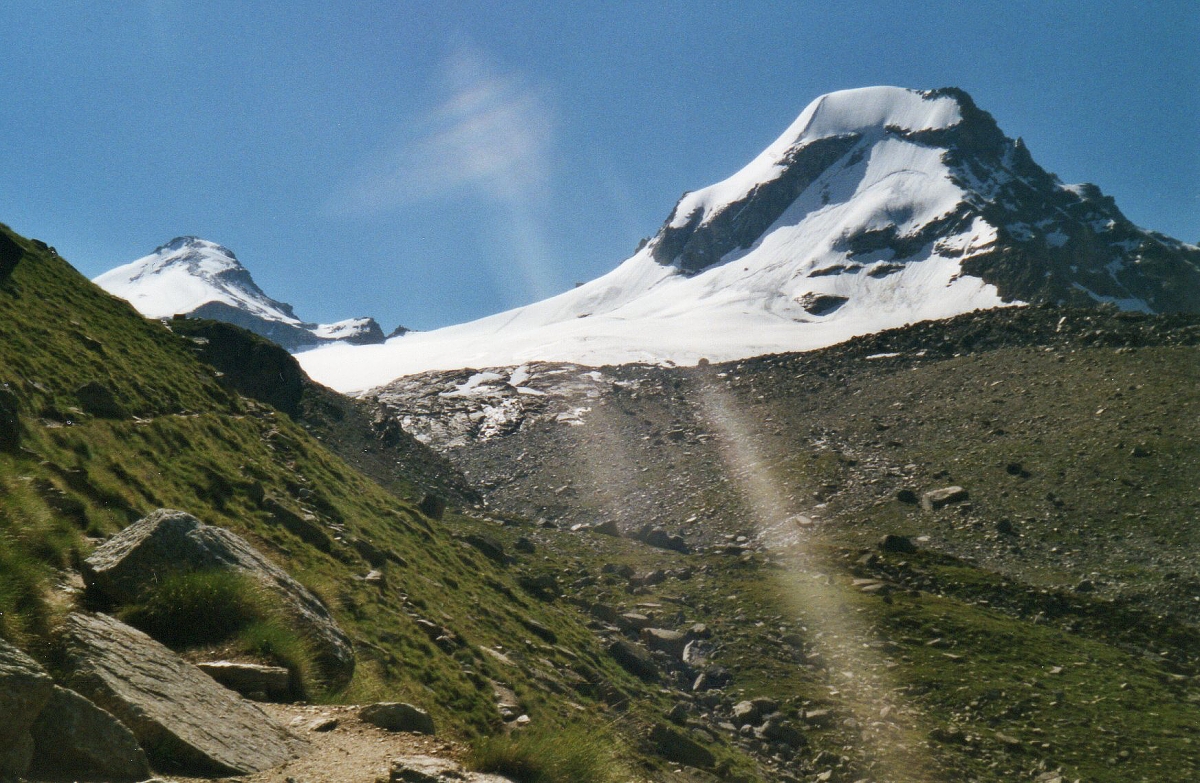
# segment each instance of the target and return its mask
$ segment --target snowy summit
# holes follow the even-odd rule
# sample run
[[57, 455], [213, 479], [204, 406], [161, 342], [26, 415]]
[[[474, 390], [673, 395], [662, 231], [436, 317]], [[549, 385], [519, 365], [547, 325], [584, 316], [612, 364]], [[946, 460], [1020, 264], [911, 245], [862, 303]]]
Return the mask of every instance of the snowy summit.
[[691, 364], [827, 346], [861, 334], [984, 308], [1043, 301], [1078, 304], [1112, 303], [1122, 308], [1149, 311], [1200, 310], [1200, 249], [1133, 226], [1094, 185], [1067, 186], [1035, 164], [1022, 142], [1005, 137], [992, 118], [960, 90], [916, 91], [889, 86], [830, 93], [812, 102], [775, 142], [731, 178], [683, 196], [657, 235], [609, 274], [553, 298], [461, 325], [394, 338], [381, 345], [324, 347], [298, 355], [303, 367], [315, 380], [343, 391], [362, 390], [423, 370], [511, 366], [539, 360], [598, 365], [637, 362]]
[[384, 338], [381, 328], [372, 318], [355, 318], [331, 324], [307, 323], [298, 318], [290, 305], [271, 298], [260, 289], [232, 251], [218, 244], [191, 236], [175, 238], [143, 258], [113, 269], [95, 278], [93, 282], [110, 293], [128, 301], [143, 315], [153, 318], [169, 318], [178, 314], [224, 321], [241, 326], [276, 342], [288, 350], [297, 350], [335, 342], [354, 344], [380, 343]]

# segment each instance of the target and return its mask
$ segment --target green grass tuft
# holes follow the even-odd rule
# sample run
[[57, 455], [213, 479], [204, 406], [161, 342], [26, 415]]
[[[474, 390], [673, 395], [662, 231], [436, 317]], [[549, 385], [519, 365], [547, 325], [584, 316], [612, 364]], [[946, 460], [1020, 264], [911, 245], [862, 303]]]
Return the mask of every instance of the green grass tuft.
[[121, 618], [169, 646], [184, 648], [227, 641], [252, 624], [268, 619], [271, 613], [261, 589], [252, 578], [240, 573], [223, 570], [213, 570], [170, 575], [141, 603], [125, 608]]
[[617, 780], [619, 769], [613, 757], [611, 743], [605, 735], [577, 728], [560, 731], [530, 731], [480, 739], [473, 745], [469, 763], [474, 770], [508, 776], [521, 783], [606, 783]]

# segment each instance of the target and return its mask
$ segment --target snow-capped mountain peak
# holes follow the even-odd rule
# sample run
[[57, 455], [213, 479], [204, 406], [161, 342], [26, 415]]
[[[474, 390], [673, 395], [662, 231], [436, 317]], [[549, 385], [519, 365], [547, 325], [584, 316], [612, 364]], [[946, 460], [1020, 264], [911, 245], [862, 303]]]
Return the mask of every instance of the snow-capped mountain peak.
[[92, 281], [112, 294], [127, 300], [143, 315], [153, 318], [167, 318], [179, 314], [225, 321], [244, 327], [278, 343], [289, 350], [298, 350], [332, 342], [366, 344], [384, 341], [383, 331], [372, 318], [358, 318], [325, 325], [305, 322], [296, 316], [291, 305], [271, 298], [259, 287], [231, 250], [219, 244], [193, 236], [181, 236], [157, 248], [153, 253], [100, 275]]
[[611, 273], [555, 297], [470, 323], [395, 338], [380, 346], [325, 348], [302, 355], [302, 365], [317, 380], [343, 390], [366, 389], [423, 370], [513, 366], [539, 360], [598, 365], [639, 361], [692, 363], [822, 347], [861, 334], [978, 309], [1032, 302], [1087, 304], [1110, 302], [1121, 308], [1160, 312], [1200, 311], [1200, 249], [1136, 227], [1094, 185], [1066, 186], [1038, 166], [1022, 141], [1010, 139], [961, 89], [915, 91], [890, 86], [835, 92], [813, 101], [772, 145], [727, 180], [684, 195], [656, 235]]

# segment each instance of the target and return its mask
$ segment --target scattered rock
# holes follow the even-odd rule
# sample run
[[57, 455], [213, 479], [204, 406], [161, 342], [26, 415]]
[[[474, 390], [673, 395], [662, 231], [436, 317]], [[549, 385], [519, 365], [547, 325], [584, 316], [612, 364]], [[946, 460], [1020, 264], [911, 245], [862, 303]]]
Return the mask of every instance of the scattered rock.
[[633, 537], [653, 547], [675, 551], [686, 554], [691, 551], [682, 536], [671, 534], [662, 528], [645, 525]]
[[674, 658], [682, 660], [683, 651], [688, 641], [687, 636], [681, 632], [658, 628], [643, 628], [640, 633], [641, 640], [649, 649], [663, 652]]
[[967, 490], [959, 486], [951, 486], [924, 493], [921, 498], [921, 505], [924, 510], [929, 511], [937, 510], [951, 504], [967, 500], [970, 495]]
[[590, 528], [593, 532], [614, 537], [619, 537], [622, 535], [620, 529], [615, 521], [611, 520], [607, 520], [595, 525]]
[[224, 687], [146, 635], [103, 614], [72, 613], [65, 622], [61, 642], [64, 665], [72, 688], [118, 718], [157, 762], [170, 766], [215, 775], [246, 774], [276, 767], [304, 745], [260, 709]]
[[715, 763], [715, 758], [709, 750], [679, 730], [662, 723], [656, 723], [652, 729], [649, 738], [656, 752], [667, 760], [697, 768], [711, 768]]
[[199, 662], [197, 667], [222, 685], [249, 698], [260, 701], [271, 699], [283, 700], [288, 697], [290, 689], [290, 676], [288, 670], [283, 667], [225, 661]]
[[614, 641], [609, 645], [608, 652], [616, 662], [632, 674], [647, 680], [656, 680], [658, 676], [658, 670], [652, 658], [647, 650], [640, 646], [624, 639], [619, 639]]
[[30, 727], [51, 697], [54, 686], [51, 678], [38, 663], [21, 651], [0, 639], [0, 717], [0, 777], [24, 775], [33, 757], [34, 742], [30, 733]]
[[383, 702], [365, 706], [357, 713], [362, 720], [389, 731], [400, 731], [427, 734], [435, 734], [434, 722], [428, 713], [410, 704], [395, 702]]
[[334, 717], [326, 716], [315, 720], [308, 724], [307, 729], [312, 732], [323, 733], [335, 730], [340, 724], [340, 720]]
[[31, 729], [36, 751], [31, 769], [37, 774], [55, 777], [97, 779], [108, 781], [142, 781], [150, 777], [150, 768], [145, 754], [131, 731], [114, 716], [73, 691], [55, 686], [49, 700]]
[[917, 552], [917, 548], [910, 538], [906, 536], [887, 534], [879, 541], [879, 549], [885, 552], [909, 554]]
[[799, 728], [793, 723], [777, 715], [772, 715], [766, 719], [762, 725], [756, 732], [756, 736], [770, 742], [780, 742], [793, 748], [801, 747], [806, 744], [806, 738]]
[[280, 597], [285, 608], [314, 646], [318, 663], [329, 684], [334, 687], [345, 684], [353, 674], [355, 659], [350, 641], [319, 599], [240, 537], [220, 527], [205, 525], [192, 515], [179, 511], [160, 509], [126, 528], [106, 542], [84, 561], [82, 571], [88, 590], [118, 604], [137, 601], [149, 592], [158, 581], [169, 574], [210, 569], [234, 569], [248, 574]]

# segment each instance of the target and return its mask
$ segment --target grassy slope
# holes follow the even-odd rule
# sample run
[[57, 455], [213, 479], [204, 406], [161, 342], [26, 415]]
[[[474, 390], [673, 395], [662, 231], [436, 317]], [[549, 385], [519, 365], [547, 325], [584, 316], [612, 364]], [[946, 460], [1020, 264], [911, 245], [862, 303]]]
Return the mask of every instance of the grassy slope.
[[[518, 588], [509, 571], [452, 536], [449, 526], [432, 521], [353, 470], [283, 414], [222, 390], [211, 368], [196, 361], [184, 340], [93, 286], [52, 253], [14, 236], [27, 252], [11, 278], [0, 284], [0, 379], [19, 399], [23, 438], [20, 448], [0, 455], [0, 634], [37, 652], [71, 597], [57, 586], [98, 538], [112, 533], [156, 507], [176, 507], [244, 535], [325, 600], [355, 642], [359, 663], [353, 682], [334, 700], [403, 699], [429, 708], [445, 733], [467, 735], [494, 730], [498, 724], [490, 679], [509, 684], [522, 698], [536, 725], [551, 725], [609, 712], [574, 669], [636, 692], [646, 689], [603, 656], [573, 608], [535, 599]], [[108, 386], [130, 416], [100, 419], [82, 412], [75, 390], [93, 380]], [[280, 507], [311, 518], [329, 544], [313, 546], [278, 522]], [[450, 630], [458, 641], [440, 647], [415, 623], [419, 617]], [[529, 631], [530, 627], [549, 628], [559, 643], [551, 645]], [[383, 583], [358, 580], [374, 566], [383, 572]], [[504, 650], [508, 664], [482, 650], [486, 647]], [[594, 705], [583, 713], [570, 704]], [[450, 515], [448, 525], [467, 522]]]

